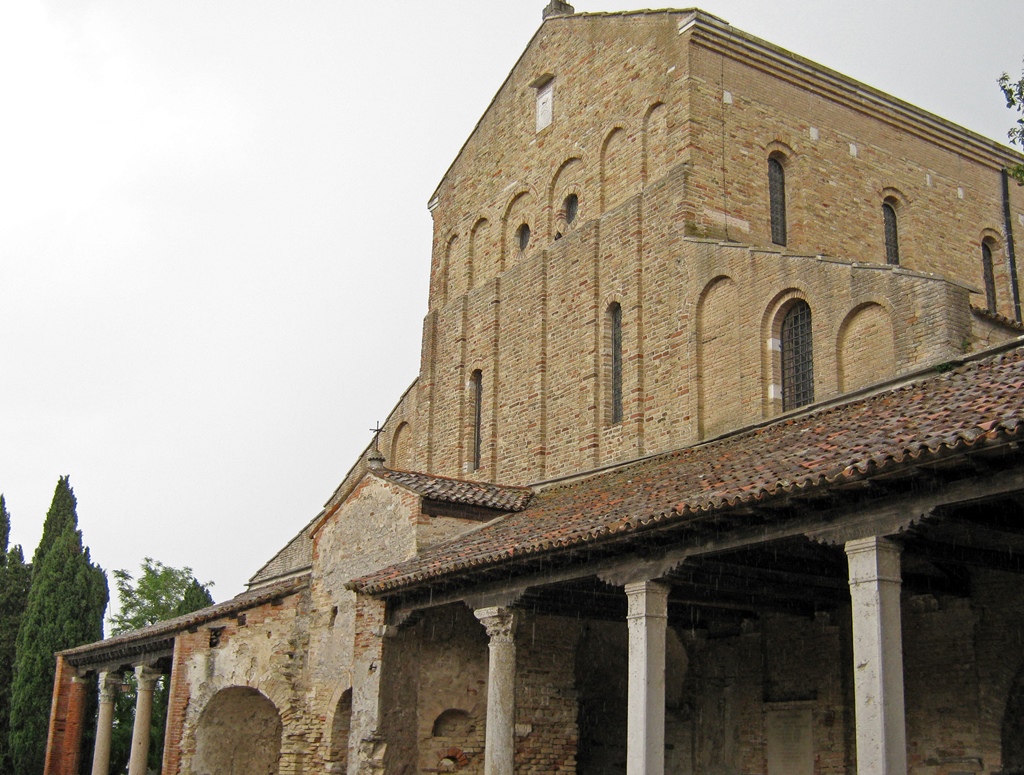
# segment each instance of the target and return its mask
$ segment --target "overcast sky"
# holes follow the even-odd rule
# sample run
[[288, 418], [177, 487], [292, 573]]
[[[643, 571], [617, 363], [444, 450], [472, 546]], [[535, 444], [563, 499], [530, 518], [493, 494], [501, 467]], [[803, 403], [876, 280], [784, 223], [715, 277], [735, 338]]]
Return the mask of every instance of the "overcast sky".
[[[32, 555], [58, 476], [70, 473], [85, 541], [102, 567], [136, 569], [144, 556], [193, 569], [221, 601], [241, 591], [245, 581], [318, 511], [418, 370], [421, 319], [425, 312], [431, 241], [427, 199], [540, 22], [544, 0], [238, 1], [203, 0], [89, 1], [0, 0], [0, 485], [13, 519], [12, 539]], [[1013, 121], [994, 82], [1002, 71], [1022, 75], [1024, 4], [1021, 0], [823, 2], [819, 0], [707, 0], [704, 9], [743, 29], [1001, 141]], [[617, 3], [578, 0], [576, 11], [623, 10]]]

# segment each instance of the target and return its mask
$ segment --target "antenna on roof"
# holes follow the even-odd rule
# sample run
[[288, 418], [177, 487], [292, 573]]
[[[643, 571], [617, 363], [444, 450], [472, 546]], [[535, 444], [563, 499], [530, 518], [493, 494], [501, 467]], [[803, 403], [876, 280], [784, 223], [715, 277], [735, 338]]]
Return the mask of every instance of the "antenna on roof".
[[373, 445], [370, 453], [367, 458], [367, 466], [371, 469], [379, 469], [384, 467], [385, 459], [379, 448], [379, 438], [383, 429], [378, 421], [374, 429], [370, 429], [374, 434]]
[[570, 15], [574, 14], [574, 7], [570, 4], [561, 0], [551, 0], [542, 12], [542, 19], [546, 20], [549, 16], [558, 15]]

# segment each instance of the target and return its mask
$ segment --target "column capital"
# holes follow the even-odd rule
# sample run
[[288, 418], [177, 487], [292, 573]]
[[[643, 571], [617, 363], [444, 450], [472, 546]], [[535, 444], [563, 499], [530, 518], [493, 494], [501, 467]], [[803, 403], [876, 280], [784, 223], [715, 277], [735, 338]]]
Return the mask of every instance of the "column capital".
[[901, 556], [902, 548], [899, 543], [883, 536], [873, 536], [849, 541], [844, 546], [848, 558], [849, 574], [849, 584], [873, 583], [879, 581], [901, 583]]
[[112, 702], [123, 684], [120, 672], [101, 671], [98, 676], [99, 698], [99, 703]]
[[667, 618], [667, 602], [671, 587], [665, 583], [653, 580], [628, 583], [624, 588], [627, 598], [627, 620], [642, 617], [648, 617]]
[[491, 642], [513, 642], [516, 629], [519, 619], [514, 609], [502, 607], [488, 607], [475, 610], [474, 615], [482, 623], [486, 630]]
[[136, 678], [139, 691], [153, 691], [156, 681], [164, 674], [159, 670], [149, 665], [139, 664], [134, 667], [134, 671]]

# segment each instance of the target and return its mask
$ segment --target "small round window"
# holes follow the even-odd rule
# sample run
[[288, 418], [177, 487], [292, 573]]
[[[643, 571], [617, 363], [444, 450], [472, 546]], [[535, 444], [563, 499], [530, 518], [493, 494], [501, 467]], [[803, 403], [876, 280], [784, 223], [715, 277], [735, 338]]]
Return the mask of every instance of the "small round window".
[[519, 250], [525, 251], [529, 244], [531, 232], [528, 224], [524, 223], [517, 229], [516, 236], [516, 240]]
[[565, 199], [563, 203], [564, 217], [567, 224], [572, 224], [575, 220], [578, 214], [579, 203], [577, 194], [569, 194]]

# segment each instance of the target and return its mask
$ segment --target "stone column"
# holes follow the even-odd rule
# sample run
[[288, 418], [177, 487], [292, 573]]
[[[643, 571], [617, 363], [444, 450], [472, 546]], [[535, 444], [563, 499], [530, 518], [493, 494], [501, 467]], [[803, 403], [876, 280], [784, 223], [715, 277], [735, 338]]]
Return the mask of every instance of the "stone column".
[[848, 559], [852, 609], [857, 765], [858, 775], [905, 775], [907, 771], [900, 595], [901, 583], [900, 547], [882, 536], [846, 542], [845, 549]]
[[501, 607], [490, 607], [475, 610], [475, 615], [485, 627], [489, 638], [489, 652], [484, 775], [514, 775], [514, 743], [516, 656], [514, 637], [518, 619], [513, 609]]
[[152, 712], [153, 693], [156, 681], [161, 676], [160, 672], [148, 666], [139, 665], [135, 667], [137, 686], [137, 698], [129, 765], [128, 775], [146, 775], [148, 767], [147, 763], [150, 743], [150, 731]]
[[98, 718], [92, 765], [92, 775], [109, 775], [112, 727], [114, 708], [114, 698], [121, 685], [121, 680], [118, 674], [104, 671], [99, 674], [99, 699]]
[[668, 585], [653, 581], [643, 581], [626, 584], [628, 637], [628, 710], [627, 733], [627, 775], [664, 775], [665, 703], [665, 675]]

